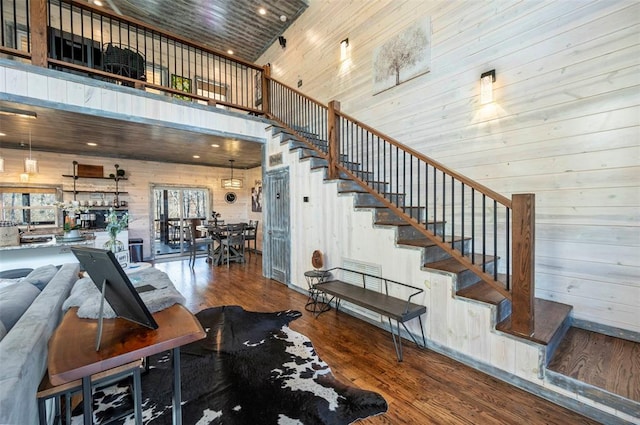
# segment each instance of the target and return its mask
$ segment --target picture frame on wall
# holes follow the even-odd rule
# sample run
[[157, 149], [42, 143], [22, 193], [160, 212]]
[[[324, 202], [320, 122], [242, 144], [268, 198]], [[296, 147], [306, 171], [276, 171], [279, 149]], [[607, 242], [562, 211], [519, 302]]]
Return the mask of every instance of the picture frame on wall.
[[262, 199], [263, 195], [262, 190], [262, 180], [256, 180], [254, 185], [251, 189], [251, 198], [252, 212], [262, 212]]
[[262, 75], [260, 72], [256, 72], [254, 76], [255, 99], [255, 105], [256, 107], [261, 105], [262, 103]]
[[427, 17], [416, 22], [412, 25], [399, 33], [388, 39], [374, 50], [373, 55], [373, 95], [377, 94], [424, 74], [430, 72], [431, 60], [431, 19]]
[[[175, 74], [171, 74], [171, 88], [184, 92], [188, 93], [192, 93], [192, 79]], [[173, 97], [184, 100], [191, 100], [191, 98], [187, 96], [173, 95]]]

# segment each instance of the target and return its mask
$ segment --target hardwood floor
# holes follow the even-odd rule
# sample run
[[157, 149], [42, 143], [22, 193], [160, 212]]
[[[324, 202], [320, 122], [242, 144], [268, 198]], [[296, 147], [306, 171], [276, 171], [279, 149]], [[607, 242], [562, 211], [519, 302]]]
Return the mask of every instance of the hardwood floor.
[[326, 312], [318, 318], [304, 309], [307, 297], [277, 282], [262, 277], [261, 255], [250, 255], [246, 264], [233, 264], [229, 267], [212, 267], [199, 257], [194, 270], [189, 268], [187, 259], [155, 264], [156, 268], [166, 272], [187, 300], [187, 307], [195, 312], [211, 306], [238, 305], [253, 311], [274, 311], [292, 309], [303, 311], [303, 316], [292, 322], [290, 327], [310, 338], [320, 357], [329, 364], [335, 376], [342, 381], [383, 394], [389, 405], [388, 413], [361, 421], [362, 424], [552, 424], [598, 424], [591, 420], [468, 367], [444, 356], [425, 349], [419, 349], [411, 342], [405, 341], [404, 362], [398, 364], [389, 332], [343, 313]]

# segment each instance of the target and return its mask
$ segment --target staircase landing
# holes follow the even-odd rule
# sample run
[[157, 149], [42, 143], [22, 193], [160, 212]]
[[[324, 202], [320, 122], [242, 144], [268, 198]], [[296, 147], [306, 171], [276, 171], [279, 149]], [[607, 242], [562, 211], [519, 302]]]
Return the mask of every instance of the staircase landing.
[[640, 403], [640, 343], [630, 341], [575, 327], [571, 327], [558, 348], [547, 369], [602, 389], [630, 400]]

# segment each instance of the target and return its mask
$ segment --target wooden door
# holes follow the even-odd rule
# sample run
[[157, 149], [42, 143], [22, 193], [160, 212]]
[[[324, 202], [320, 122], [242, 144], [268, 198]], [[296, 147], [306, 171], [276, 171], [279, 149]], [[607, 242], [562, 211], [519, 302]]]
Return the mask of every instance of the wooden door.
[[265, 276], [288, 285], [290, 278], [290, 234], [289, 230], [290, 216], [289, 193], [289, 168], [267, 172], [264, 188], [264, 199], [265, 205], [264, 212], [265, 226], [264, 231], [263, 268]]

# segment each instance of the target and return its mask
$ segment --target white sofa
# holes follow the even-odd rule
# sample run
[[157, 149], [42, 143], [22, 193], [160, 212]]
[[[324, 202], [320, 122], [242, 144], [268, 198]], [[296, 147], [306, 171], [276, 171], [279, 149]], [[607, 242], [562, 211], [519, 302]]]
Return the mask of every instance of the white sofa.
[[[40, 382], [46, 371], [47, 365], [48, 341], [61, 320], [63, 303], [69, 295], [71, 289], [78, 278], [79, 264], [65, 264], [59, 268], [26, 310], [0, 341], [0, 425], [38, 425], [38, 414], [36, 394]], [[19, 284], [29, 285], [22, 280]]]

